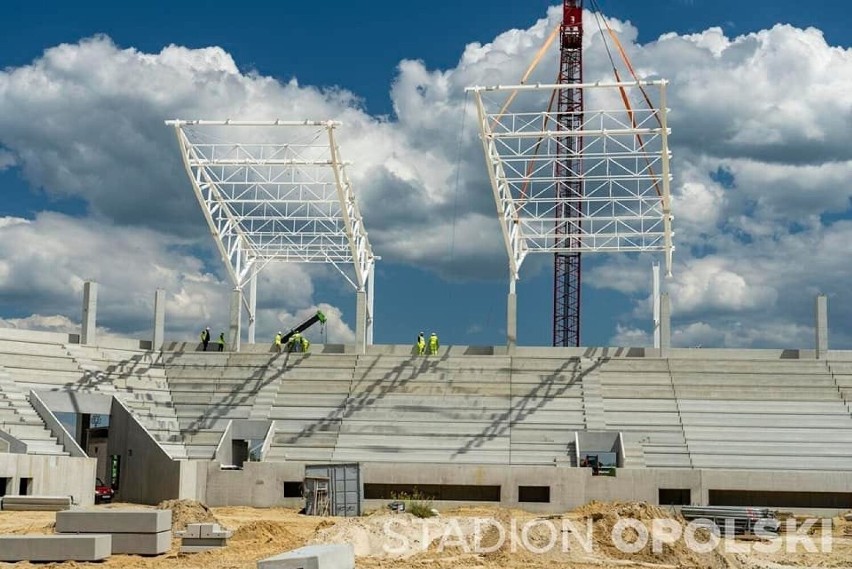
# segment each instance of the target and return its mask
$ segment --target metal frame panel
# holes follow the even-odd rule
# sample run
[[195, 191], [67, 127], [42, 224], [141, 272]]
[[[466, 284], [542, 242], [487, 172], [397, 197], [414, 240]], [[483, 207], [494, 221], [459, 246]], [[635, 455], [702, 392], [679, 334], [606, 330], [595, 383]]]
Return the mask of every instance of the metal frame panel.
[[[666, 80], [634, 82], [470, 87], [477, 107], [479, 128], [487, 166], [513, 279], [517, 279], [524, 259], [529, 253], [664, 252], [666, 271], [670, 276], [673, 245], [668, 138], [665, 101]], [[585, 109], [575, 128], [566, 130], [559, 120], [558, 112], [503, 112], [502, 105], [509, 94], [547, 92], [566, 89], [605, 90], [600, 100], [620, 101], [620, 91], [641, 86], [658, 88], [659, 108], [598, 110]], [[561, 183], [581, 181], [585, 190], [582, 195], [558, 196], [557, 189]], [[576, 223], [568, 240], [559, 229], [564, 223]], [[561, 207], [581, 213], [578, 217], [565, 218], [558, 215]]]
[[[333, 132], [341, 125], [335, 121], [304, 121], [170, 120], [165, 123], [174, 127], [186, 171], [235, 290], [243, 292], [248, 284], [248, 296], [241, 294], [249, 315], [249, 341], [254, 342], [254, 329], [257, 274], [270, 262], [326, 263], [333, 265], [356, 290], [372, 295], [373, 268], [375, 260], [350, 180]], [[369, 344], [372, 335], [372, 297], [367, 301], [366, 330], [362, 331]], [[272, 128], [286, 135], [276, 137], [268, 131]], [[351, 265], [354, 275], [350, 276], [345, 268]]]

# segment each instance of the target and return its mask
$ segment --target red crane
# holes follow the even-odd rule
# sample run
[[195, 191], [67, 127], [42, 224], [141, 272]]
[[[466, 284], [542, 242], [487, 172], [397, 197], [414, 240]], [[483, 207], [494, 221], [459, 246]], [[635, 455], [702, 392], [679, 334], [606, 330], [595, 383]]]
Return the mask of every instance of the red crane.
[[[581, 178], [582, 170], [582, 140], [578, 137], [569, 135], [558, 137], [558, 159], [555, 165], [557, 207], [556, 238], [558, 247], [579, 248], [581, 237], [583, 206], [581, 199], [585, 193]], [[554, 261], [554, 299], [553, 346], [580, 346], [580, 334], [581, 254], [577, 253], [556, 253]], [[560, 30], [560, 63], [559, 84], [582, 83], [583, 0], [563, 0], [563, 18]], [[584, 109], [582, 89], [559, 89], [557, 95], [557, 131], [579, 131]]]

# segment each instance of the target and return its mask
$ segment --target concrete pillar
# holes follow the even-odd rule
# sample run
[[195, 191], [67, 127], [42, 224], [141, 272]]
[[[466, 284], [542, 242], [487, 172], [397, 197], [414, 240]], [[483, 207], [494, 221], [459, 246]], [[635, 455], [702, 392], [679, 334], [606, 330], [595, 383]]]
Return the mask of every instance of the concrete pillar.
[[660, 297], [660, 357], [668, 357], [669, 348], [671, 347], [671, 311], [669, 293], [663, 293]]
[[374, 315], [374, 307], [375, 289], [374, 285], [375, 273], [375, 264], [373, 264], [368, 275], [367, 286], [366, 319], [366, 346], [373, 345]]
[[162, 349], [164, 338], [165, 316], [165, 291], [162, 289], [157, 289], [155, 293], [154, 306], [154, 329], [152, 341], [152, 350], [156, 351]]
[[652, 267], [653, 315], [653, 334], [654, 348], [660, 349], [660, 266], [658, 263], [654, 263]]
[[240, 290], [233, 290], [231, 296], [230, 313], [229, 339], [227, 348], [231, 351], [239, 351], [240, 347], [241, 323], [242, 293]]
[[510, 292], [507, 296], [507, 349], [510, 354], [513, 353], [517, 345], [517, 296], [515, 292]]
[[249, 282], [249, 296], [248, 300], [249, 308], [249, 316], [247, 335], [247, 340], [249, 344], [255, 344], [256, 322], [256, 317], [257, 313], [256, 309], [257, 303], [257, 282], [258, 274], [253, 266], [252, 275]]
[[822, 359], [826, 357], [829, 348], [828, 343], [828, 325], [827, 302], [827, 296], [823, 294], [819, 294], [816, 298], [815, 319], [815, 355], [816, 359]]
[[360, 354], [364, 354], [366, 350], [367, 327], [367, 304], [366, 291], [360, 290], [356, 292], [356, 332], [355, 330], [356, 353]]
[[84, 283], [82, 317], [82, 325], [80, 339], [80, 344], [95, 344], [97, 340], [96, 335], [96, 320], [97, 298], [97, 283], [93, 281], [87, 281]]

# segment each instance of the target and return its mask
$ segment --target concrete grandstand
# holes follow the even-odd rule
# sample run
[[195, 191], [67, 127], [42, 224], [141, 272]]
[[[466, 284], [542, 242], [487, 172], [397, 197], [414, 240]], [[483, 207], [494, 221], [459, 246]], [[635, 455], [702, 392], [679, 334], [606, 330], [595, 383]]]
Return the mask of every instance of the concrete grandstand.
[[[384, 504], [397, 492], [425, 488], [439, 503], [493, 502], [545, 511], [560, 511], [594, 500], [642, 500], [657, 504], [758, 505], [836, 511], [852, 507], [852, 351], [827, 351], [826, 310], [818, 310], [816, 348], [785, 350], [670, 349], [665, 319], [662, 348], [442, 347], [436, 356], [418, 356], [412, 346], [370, 345], [361, 352], [353, 345], [317, 345], [308, 353], [277, 353], [270, 344], [243, 344], [239, 352], [200, 352], [197, 344], [149, 340], [99, 340], [88, 329], [71, 335], [0, 328], [0, 492], [72, 495], [79, 504], [92, 503], [96, 475], [117, 487], [116, 500], [152, 503], [171, 498], [194, 498], [212, 505], [295, 506], [302, 503], [299, 487], [306, 464], [359, 463], [365, 507]], [[107, 449], [91, 452], [81, 427], [90, 415], [109, 415]], [[602, 476], [582, 466], [589, 455], [611, 458], [615, 476]], [[70, 413], [78, 417], [76, 433], [57, 418]]]

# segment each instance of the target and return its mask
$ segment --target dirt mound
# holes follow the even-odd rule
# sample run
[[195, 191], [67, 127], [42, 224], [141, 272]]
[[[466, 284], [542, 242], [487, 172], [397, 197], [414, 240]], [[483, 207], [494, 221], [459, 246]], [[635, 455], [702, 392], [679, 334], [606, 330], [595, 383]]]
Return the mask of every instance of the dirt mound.
[[[614, 503], [592, 502], [574, 511], [584, 520], [592, 520], [594, 546], [596, 550], [610, 559], [690, 567], [701, 567], [709, 569], [726, 569], [734, 565], [718, 550], [700, 553], [692, 550], [683, 537], [671, 543], [666, 543], [663, 537], [665, 525], [674, 522], [680, 524], [682, 532], [687, 524], [682, 517], [673, 514], [660, 507], [644, 503]], [[704, 530], [698, 530], [695, 536], [698, 543], [705, 543], [710, 535]], [[656, 529], [661, 538], [657, 540], [657, 548], [654, 547], [655, 527], [654, 520], [662, 520]]]
[[303, 539], [288, 529], [284, 523], [268, 521], [255, 521], [242, 526], [234, 532], [232, 541], [237, 542], [254, 542], [275, 544], [283, 549], [294, 548], [302, 545]]
[[185, 529], [188, 524], [193, 523], [218, 523], [218, 521], [209, 508], [203, 503], [191, 500], [169, 500], [161, 502], [156, 506], [159, 510], [172, 510], [172, 531], [180, 531]]

